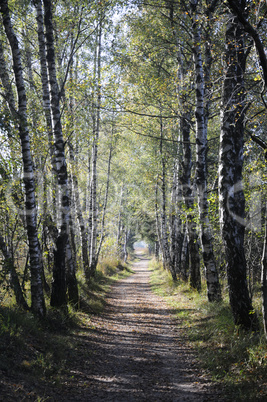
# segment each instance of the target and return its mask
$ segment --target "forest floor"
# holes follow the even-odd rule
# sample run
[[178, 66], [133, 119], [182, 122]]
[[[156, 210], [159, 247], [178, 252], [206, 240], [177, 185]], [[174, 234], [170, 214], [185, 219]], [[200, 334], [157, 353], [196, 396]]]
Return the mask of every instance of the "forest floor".
[[[27, 369], [23, 374], [13, 371], [8, 377], [6, 372], [0, 373], [0, 401], [7, 401], [91, 401], [139, 401], [162, 401], [166, 402], [177, 401], [223, 401], [223, 397], [201, 369], [193, 353], [179, 330], [179, 323], [175, 318], [162, 298], [151, 291], [149, 279], [148, 261], [145, 256], [139, 253], [138, 260], [132, 267], [134, 274], [113, 284], [112, 290], [107, 296], [107, 304], [103, 313], [91, 316], [87, 324], [72, 332], [66, 339], [66, 366], [59, 376], [51, 375], [49, 379], [42, 376], [39, 378], [27, 376]], [[25, 369], [27, 365], [24, 360]]]

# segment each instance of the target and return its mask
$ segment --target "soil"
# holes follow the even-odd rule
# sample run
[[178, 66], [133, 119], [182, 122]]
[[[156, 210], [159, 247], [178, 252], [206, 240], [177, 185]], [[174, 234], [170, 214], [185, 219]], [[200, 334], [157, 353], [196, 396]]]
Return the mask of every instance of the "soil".
[[[43, 382], [32, 384], [32, 390], [20, 399], [10, 397], [6, 394], [3, 400], [0, 392], [0, 400], [11, 401], [23, 400], [60, 401], [112, 401], [116, 402], [145, 401], [174, 401], [224, 401], [213, 385], [201, 370], [194, 355], [185, 341], [179, 329], [179, 323], [174, 318], [163, 299], [151, 291], [149, 281], [148, 260], [143, 256], [139, 254], [139, 261], [133, 265], [134, 274], [116, 283], [107, 298], [107, 305], [104, 312], [100, 315], [91, 317], [89, 326], [74, 334], [76, 349], [70, 353], [70, 358], [67, 362], [67, 371], [60, 376], [60, 384], [47, 384]], [[43, 395], [42, 399], [37, 399], [35, 395]]]

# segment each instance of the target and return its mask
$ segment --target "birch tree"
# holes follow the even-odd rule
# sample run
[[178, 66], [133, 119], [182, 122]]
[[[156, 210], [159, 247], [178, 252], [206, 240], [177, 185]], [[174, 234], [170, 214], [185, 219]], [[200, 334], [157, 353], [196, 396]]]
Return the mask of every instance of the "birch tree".
[[202, 251], [205, 268], [205, 272], [207, 284], [208, 301], [217, 301], [221, 299], [220, 285], [213, 251], [212, 238], [209, 220], [209, 210], [207, 194], [207, 120], [204, 115], [208, 113], [205, 109], [205, 81], [202, 57], [201, 44], [201, 29], [199, 20], [200, 18], [198, 14], [199, 10], [199, 0], [190, 0], [192, 16], [192, 20], [194, 43], [193, 54], [195, 69], [195, 81], [196, 103], [195, 115], [196, 117], [196, 183], [197, 191], [201, 238]]
[[53, 277], [53, 282], [51, 298], [51, 305], [55, 307], [65, 306], [67, 303], [67, 293], [66, 271], [68, 265], [68, 277], [69, 297], [72, 303], [78, 304], [78, 292], [74, 266], [69, 245], [70, 201], [68, 183], [68, 175], [65, 154], [65, 144], [62, 130], [60, 106], [60, 95], [56, 72], [56, 63], [54, 45], [54, 37], [52, 19], [52, 5], [50, 0], [44, 0], [44, 19], [46, 43], [46, 55], [50, 95], [52, 127], [54, 140], [54, 155], [58, 189], [60, 196], [60, 231], [56, 243], [55, 257]]
[[183, 149], [182, 172], [180, 178], [180, 184], [182, 188], [183, 199], [186, 209], [186, 218], [188, 238], [188, 247], [190, 262], [190, 286], [199, 291], [201, 290], [200, 256], [199, 251], [199, 240], [198, 238], [196, 224], [193, 212], [194, 208], [194, 193], [191, 181], [192, 160], [191, 143], [190, 139], [191, 113], [189, 111], [183, 113], [180, 124], [183, 141]]
[[[229, 0], [227, 1], [232, 11], [236, 16], [246, 32], [251, 36], [255, 45], [257, 52], [258, 60], [262, 70], [262, 80], [264, 83], [262, 91], [262, 98], [264, 104], [265, 110], [267, 107], [263, 95], [266, 91], [267, 85], [267, 66], [266, 47], [262, 38], [263, 35], [260, 35], [259, 29], [263, 24], [264, 18], [259, 19], [256, 28], [249, 22], [247, 13], [243, 13], [242, 6], [240, 3]], [[267, 337], [267, 224], [267, 220], [265, 215], [265, 233], [262, 256], [261, 265], [261, 276], [262, 298], [262, 306], [263, 322], [266, 339]], [[264, 150], [265, 154], [265, 161], [266, 159], [266, 151], [267, 147], [266, 143], [256, 136], [251, 133], [251, 138]], [[265, 214], [267, 210], [265, 205]], [[258, 5], [260, 10], [261, 4]]]
[[[242, 184], [243, 150], [244, 132], [245, 100], [244, 74], [246, 65], [245, 42], [245, 34], [236, 17], [232, 14], [228, 14], [225, 39], [225, 63], [226, 73], [223, 87], [221, 133], [220, 140], [219, 181], [220, 211], [221, 226], [225, 249], [226, 263], [230, 302], [235, 323], [243, 327], [257, 329], [258, 321], [249, 295], [246, 276], [246, 262], [244, 248], [244, 220], [245, 202]], [[239, 5], [245, 13], [246, 1], [238, 0]]]
[[[13, 100], [10, 105], [18, 123], [23, 165], [23, 177], [25, 192], [25, 207], [26, 223], [29, 246], [31, 277], [31, 287], [32, 311], [39, 316], [44, 317], [46, 311], [43, 291], [42, 274], [41, 253], [39, 245], [37, 229], [37, 216], [35, 192], [35, 187], [34, 170], [31, 152], [27, 112], [27, 100], [21, 58], [21, 54], [17, 37], [13, 29], [7, 0], [3, 0], [0, 4], [0, 10], [2, 15], [5, 32], [11, 49], [16, 86], [18, 101], [18, 109], [14, 110]], [[12, 99], [10, 92], [8, 92], [8, 99]]]
[[103, 14], [104, 13], [100, 12], [98, 24], [97, 37], [96, 71], [96, 80], [95, 84], [96, 88], [96, 92], [93, 107], [96, 109], [92, 112], [94, 113], [93, 131], [93, 141], [91, 165], [91, 183], [90, 187], [91, 193], [91, 222], [90, 247], [90, 258], [89, 263], [88, 278], [94, 275], [96, 270], [97, 264], [97, 166], [98, 150], [98, 146], [100, 127], [100, 119], [101, 97], [101, 64], [102, 42], [102, 24]]

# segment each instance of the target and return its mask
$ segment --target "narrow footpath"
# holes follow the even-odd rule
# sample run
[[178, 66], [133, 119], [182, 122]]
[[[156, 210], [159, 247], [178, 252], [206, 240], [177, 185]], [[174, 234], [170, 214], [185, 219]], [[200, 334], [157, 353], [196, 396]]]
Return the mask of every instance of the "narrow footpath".
[[[149, 279], [148, 260], [139, 254], [139, 261], [134, 264], [133, 268], [135, 273], [129, 277], [115, 284], [112, 291], [108, 296], [107, 305], [104, 314], [92, 318], [94, 330], [80, 334], [81, 350], [77, 350], [77, 361], [69, 362], [70, 371], [64, 391], [61, 395], [62, 401], [122, 401], [126, 402], [157, 401], [223, 401], [216, 393], [213, 385], [203, 376], [191, 351], [185, 344], [180, 334], [178, 324], [171, 315], [164, 301], [150, 290]], [[84, 350], [84, 361], [80, 358]]]

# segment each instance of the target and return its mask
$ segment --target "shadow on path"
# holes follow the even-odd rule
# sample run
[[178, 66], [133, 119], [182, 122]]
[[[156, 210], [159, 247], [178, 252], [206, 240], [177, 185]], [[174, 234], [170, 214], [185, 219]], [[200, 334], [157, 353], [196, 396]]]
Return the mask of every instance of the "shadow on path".
[[198, 371], [196, 362], [191, 352], [185, 345], [174, 320], [168, 308], [162, 299], [151, 291], [147, 266], [148, 260], [143, 256], [138, 254], [139, 261], [133, 265], [134, 274], [127, 278], [115, 284], [107, 300], [107, 306], [104, 313], [99, 317], [92, 317], [94, 330], [85, 329], [76, 336], [80, 346], [77, 351], [77, 360], [70, 362], [71, 367], [70, 377], [66, 379], [66, 386], [62, 395], [62, 401], [162, 401], [214, 401], [219, 399], [214, 393], [213, 386]]

